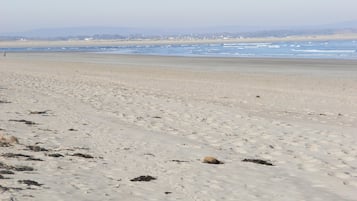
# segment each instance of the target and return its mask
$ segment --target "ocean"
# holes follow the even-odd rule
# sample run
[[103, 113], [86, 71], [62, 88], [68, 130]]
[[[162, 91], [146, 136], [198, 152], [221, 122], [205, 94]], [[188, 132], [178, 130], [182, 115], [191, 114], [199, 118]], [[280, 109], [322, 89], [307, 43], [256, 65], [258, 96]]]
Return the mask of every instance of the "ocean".
[[116, 46], [92, 46], [70, 47], [60, 47], [12, 48], [0, 48], [0, 51], [13, 52], [90, 52], [97, 53], [120, 54], [158, 55], [165, 56], [192, 56], [215, 57], [242, 57], [265, 58], [307, 58], [330, 59], [357, 59], [357, 40], [334, 40], [332, 41], [309, 41], [287, 42], [276, 42], [256, 43], [252, 42], [246, 43], [225, 43], [203, 44], [188, 44], [166, 45], [138, 45]]

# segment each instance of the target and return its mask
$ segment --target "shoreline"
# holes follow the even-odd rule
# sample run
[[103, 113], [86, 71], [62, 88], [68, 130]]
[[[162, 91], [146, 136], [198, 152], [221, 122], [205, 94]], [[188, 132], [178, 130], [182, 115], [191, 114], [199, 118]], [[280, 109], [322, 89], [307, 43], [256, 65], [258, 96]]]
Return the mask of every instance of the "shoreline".
[[[7, 55], [4, 59], [10, 58], [26, 60], [38, 60], [57, 62], [55, 61], [66, 62], [91, 63], [96, 64], [109, 64], [113, 66], [129, 66], [134, 65], [135, 67], [148, 68], [146, 67], [161, 69], [191, 70], [196, 71], [221, 72], [252, 73], [262, 73], [299, 74], [318, 76], [319, 72], [324, 76], [338, 76], [340, 75], [353, 77], [357, 75], [357, 60], [349, 59], [325, 59], [303, 58], [273, 58], [251, 57], [210, 57], [192, 56], [188, 57], [184, 56], [141, 55], [135, 54], [106, 54], [98, 53], [76, 52], [22, 52], [14, 52]], [[278, 68], [274, 68], [275, 65], [281, 66]]]
[[44, 51], [5, 51], [6, 55], [11, 54], [83, 54], [102, 55], [121, 56], [128, 57], [132, 56], [145, 57], [145, 56], [150, 57], [156, 57], [171, 58], [169, 57], [176, 58], [187, 58], [200, 59], [198, 58], [207, 59], [213, 59], [211, 58], [220, 59], [240, 59], [245, 60], [243, 59], [252, 60], [279, 60], [284, 61], [282, 60], [293, 61], [329, 61], [329, 62], [336, 61], [357, 61], [357, 58], [333, 58], [335, 57], [330, 58], [308, 57], [293, 57], [285, 56], [287, 57], [257, 56], [222, 56], [200, 55], [171, 55], [149, 54], [127, 53], [97, 52], [74, 51], [52, 51], [48, 52]]

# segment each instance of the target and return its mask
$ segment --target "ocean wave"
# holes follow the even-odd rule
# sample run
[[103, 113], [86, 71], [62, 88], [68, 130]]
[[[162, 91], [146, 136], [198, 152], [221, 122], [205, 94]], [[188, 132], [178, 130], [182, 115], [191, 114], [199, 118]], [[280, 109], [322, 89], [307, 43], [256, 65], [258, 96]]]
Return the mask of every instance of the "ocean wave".
[[355, 50], [325, 50], [311, 49], [303, 50], [291, 49], [292, 51], [297, 52], [313, 53], [354, 53], [357, 51]]
[[0, 51], [13, 52], [27, 51], [28, 52], [57, 52], [68, 52], [72, 51], [81, 52], [95, 52], [119, 54], [132, 54], [155, 55], [166, 55], [189, 56], [196, 56], [249, 57], [273, 57], [310, 58], [326, 58], [349, 59], [357, 59], [357, 51], [356, 40], [350, 40], [348, 41], [309, 42], [308, 41], [296, 42], [241, 42], [230, 43], [200, 44], [178, 44], [156, 45], [144, 44], [112, 46], [113, 45], [103, 46], [81, 46], [69, 47], [65, 46], [57, 47], [29, 47], [7, 48], [0, 48]]
[[282, 47], [279, 45], [269, 45], [268, 48], [275, 48], [276, 49]]
[[224, 43], [223, 45], [224, 47], [235, 46], [262, 46], [266, 47], [267, 46], [272, 45], [272, 43]]

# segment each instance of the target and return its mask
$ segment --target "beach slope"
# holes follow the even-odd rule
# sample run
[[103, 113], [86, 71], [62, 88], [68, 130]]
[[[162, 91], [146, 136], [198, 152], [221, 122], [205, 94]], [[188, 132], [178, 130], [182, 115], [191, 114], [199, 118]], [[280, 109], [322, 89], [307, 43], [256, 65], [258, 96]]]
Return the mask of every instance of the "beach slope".
[[[0, 59], [0, 200], [213, 200], [322, 200], [326, 201], [347, 200], [357, 200], [357, 72], [357, 61], [272, 59], [198, 58], [90, 54], [82, 53], [12, 53]], [[202, 163], [205, 156], [216, 157], [222, 164]], [[7, 141], [12, 136], [18, 140]]]

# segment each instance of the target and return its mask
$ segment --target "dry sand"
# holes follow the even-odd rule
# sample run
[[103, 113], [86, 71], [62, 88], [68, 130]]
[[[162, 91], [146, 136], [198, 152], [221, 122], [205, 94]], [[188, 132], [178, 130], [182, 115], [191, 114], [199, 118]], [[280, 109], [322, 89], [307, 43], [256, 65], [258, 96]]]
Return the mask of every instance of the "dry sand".
[[[196, 58], [59, 53], [10, 54], [0, 59], [0, 131], [4, 137], [15, 136], [20, 144], [3, 144], [0, 148], [0, 191], [0, 200], [194, 200], [307, 200], [357, 200], [357, 61], [256, 59]], [[201, 163], [205, 156], [213, 156], [223, 164]], [[151, 181], [134, 181], [138, 176], [148, 176], [138, 178]], [[8, 170], [15, 174], [3, 174]]]

